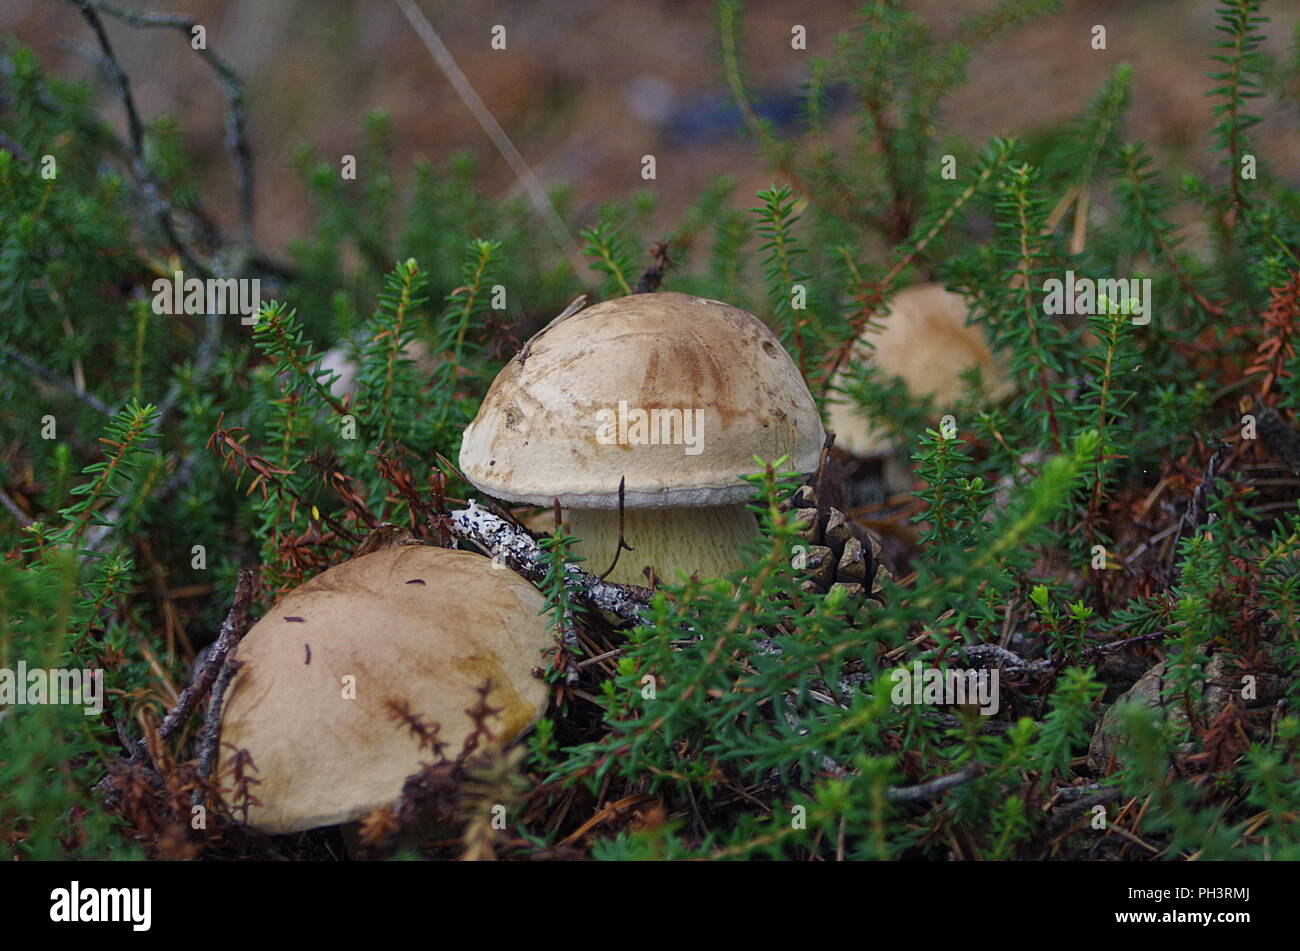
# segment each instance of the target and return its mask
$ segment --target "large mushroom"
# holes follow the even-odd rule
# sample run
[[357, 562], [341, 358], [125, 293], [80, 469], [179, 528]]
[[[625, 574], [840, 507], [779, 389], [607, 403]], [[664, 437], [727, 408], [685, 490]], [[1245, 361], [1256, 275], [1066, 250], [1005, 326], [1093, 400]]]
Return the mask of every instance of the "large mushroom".
[[[896, 294], [886, 314], [864, 333], [855, 348], [854, 359], [876, 367], [883, 378], [899, 377], [913, 397], [930, 397], [937, 408], [945, 410], [957, 404], [963, 389], [961, 373], [978, 364], [986, 396], [996, 402], [1010, 393], [1013, 385], [1001, 361], [994, 355], [980, 326], [968, 322], [969, 312], [964, 298], [934, 283], [909, 286]], [[835, 446], [862, 459], [890, 459], [895, 446], [895, 439], [888, 429], [863, 416], [854, 405], [841, 398], [828, 402], [827, 425], [836, 435]], [[844, 387], [850, 375], [843, 369], [834, 377], [833, 388]]]
[[745, 505], [753, 490], [740, 476], [756, 471], [755, 455], [771, 462], [788, 455], [787, 469], [814, 472], [825, 437], [817, 408], [800, 373], [775, 335], [753, 315], [721, 302], [678, 293], [650, 293], [606, 301], [553, 323], [499, 373], [463, 438], [459, 467], [483, 493], [512, 502], [549, 505], [558, 498], [588, 569], [601, 574], [613, 563], [619, 537], [621, 481], [624, 539], [634, 550], [621, 552], [609, 581], [645, 585], [645, 567], [669, 582], [685, 576], [719, 577], [744, 566], [738, 549], [758, 535], [757, 521]]
[[228, 764], [232, 749], [246, 749], [256, 769], [249, 825], [275, 835], [356, 820], [399, 799], [405, 780], [432, 756], [396, 717], [404, 710], [439, 728], [437, 738], [449, 759], [458, 755], [474, 727], [470, 714], [486, 685], [491, 716], [485, 723], [499, 742], [507, 744], [529, 728], [547, 708], [548, 685], [533, 675], [553, 641], [543, 614], [544, 598], [522, 578], [476, 554], [409, 544], [373, 552], [327, 570], [284, 597], [247, 634], [236, 650], [240, 667], [229, 688], [222, 718], [222, 760]]

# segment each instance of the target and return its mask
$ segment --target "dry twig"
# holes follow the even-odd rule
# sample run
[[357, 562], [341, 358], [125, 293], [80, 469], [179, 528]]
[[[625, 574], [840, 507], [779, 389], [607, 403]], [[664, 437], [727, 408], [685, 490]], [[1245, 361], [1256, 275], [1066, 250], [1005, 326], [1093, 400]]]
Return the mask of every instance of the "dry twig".
[[[192, 683], [183, 690], [175, 706], [168, 713], [156, 733], [158, 743], [166, 742], [175, 736], [211, 689], [226, 666], [226, 657], [244, 636], [249, 626], [248, 614], [252, 599], [255, 575], [251, 569], [241, 569], [233, 602], [218, 636]], [[129, 760], [132, 764], [142, 762], [148, 755], [147, 739], [143, 738], [136, 743]]]
[[[538, 585], [547, 574], [541, 548], [531, 536], [497, 516], [478, 507], [472, 499], [467, 509], [455, 510], [450, 515], [452, 533], [458, 537], [477, 544], [491, 555], [503, 558], [511, 569]], [[566, 565], [568, 588], [579, 598], [591, 606], [614, 615], [622, 620], [636, 624], [645, 623], [641, 613], [650, 602], [650, 590], [640, 587], [606, 582], [583, 571], [575, 565]]]

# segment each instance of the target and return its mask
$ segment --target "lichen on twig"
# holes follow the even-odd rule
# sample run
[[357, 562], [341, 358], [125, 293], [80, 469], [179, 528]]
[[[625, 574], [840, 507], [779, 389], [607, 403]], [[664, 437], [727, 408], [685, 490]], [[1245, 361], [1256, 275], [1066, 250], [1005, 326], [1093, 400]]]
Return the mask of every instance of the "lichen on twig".
[[[541, 547], [530, 535], [480, 507], [471, 499], [468, 508], [453, 511], [450, 516], [452, 531], [457, 537], [478, 545], [491, 555], [503, 559], [509, 567], [534, 583], [539, 583], [545, 575], [545, 564]], [[573, 565], [567, 565], [568, 587], [577, 597], [593, 607], [612, 614], [623, 621], [638, 624], [645, 623], [642, 614], [650, 599], [649, 589], [603, 581]]]

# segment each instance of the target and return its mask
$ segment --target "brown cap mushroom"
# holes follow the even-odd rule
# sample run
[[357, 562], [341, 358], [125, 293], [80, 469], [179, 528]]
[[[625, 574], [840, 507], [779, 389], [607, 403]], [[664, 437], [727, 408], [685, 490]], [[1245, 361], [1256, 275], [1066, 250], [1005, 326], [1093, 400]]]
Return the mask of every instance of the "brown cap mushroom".
[[247, 749], [256, 768], [252, 793], [261, 803], [250, 808], [249, 824], [275, 834], [352, 821], [399, 799], [405, 779], [434, 757], [391, 713], [401, 705], [438, 730], [448, 758], [457, 756], [474, 725], [467, 712], [479, 698], [478, 689], [491, 682], [488, 705], [499, 710], [485, 722], [502, 744], [517, 738], [546, 710], [547, 683], [531, 675], [552, 643], [541, 595], [522, 578], [480, 556], [453, 550], [410, 545], [373, 552], [329, 569], [284, 597], [239, 643], [236, 657], [242, 664], [228, 691], [222, 721], [222, 760], [229, 761], [231, 747]]
[[610, 300], [573, 314], [551, 326], [500, 372], [463, 437], [459, 466], [480, 491], [509, 501], [548, 505], [556, 498], [569, 511], [570, 531], [583, 540], [577, 549], [593, 571], [603, 572], [613, 559], [618, 537], [619, 483], [624, 479], [625, 539], [636, 551], [622, 553], [610, 580], [644, 585], [643, 567], [653, 566], [662, 579], [676, 580], [677, 573], [720, 576], [743, 565], [736, 548], [757, 536], [757, 524], [745, 505], [753, 490], [740, 477], [757, 469], [754, 455], [770, 461], [789, 455], [788, 468], [806, 473], [815, 470], [825, 434], [815, 404], [796, 366], [773, 333], [758, 318], [724, 303], [677, 293], [651, 293]]
[[[900, 377], [911, 395], [931, 397], [938, 408], [948, 408], [956, 403], [964, 387], [959, 375], [975, 364], [980, 366], [986, 394], [995, 401], [1011, 393], [1012, 383], [1000, 361], [995, 357], [980, 326], [968, 323], [968, 309], [964, 299], [935, 283], [910, 286], [896, 293], [886, 316], [873, 322], [881, 329], [868, 328], [855, 351], [855, 359], [875, 366], [885, 378]], [[828, 404], [828, 426], [836, 435], [835, 446], [860, 457], [882, 456], [892, 450], [894, 439], [887, 429], [874, 424], [841, 398]], [[843, 386], [849, 378], [843, 369], [835, 378], [835, 386]]]

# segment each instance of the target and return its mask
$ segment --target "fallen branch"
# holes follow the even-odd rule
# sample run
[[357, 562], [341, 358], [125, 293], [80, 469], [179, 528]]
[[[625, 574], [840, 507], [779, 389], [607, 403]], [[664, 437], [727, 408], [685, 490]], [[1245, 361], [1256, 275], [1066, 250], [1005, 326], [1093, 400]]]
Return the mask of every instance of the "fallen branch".
[[111, 418], [115, 414], [106, 404], [91, 393], [55, 373], [36, 361], [22, 353], [9, 347], [0, 347], [0, 360], [9, 359], [23, 367], [30, 374], [41, 379], [48, 384], [77, 398], [96, 411]]
[[1055, 666], [1053, 661], [1049, 659], [1027, 661], [1011, 651], [994, 644], [965, 645], [955, 649], [954, 653], [963, 660], [974, 665], [989, 665], [1008, 672], [1025, 673], [1033, 675], [1042, 675], [1051, 671]]
[[[458, 538], [473, 542], [493, 557], [503, 559], [510, 568], [535, 584], [540, 584], [546, 573], [542, 550], [531, 536], [497, 516], [479, 507], [472, 499], [467, 509], [455, 510], [450, 514], [451, 530]], [[573, 565], [566, 565], [566, 585], [576, 597], [593, 607], [611, 614], [626, 622], [645, 624], [642, 612], [650, 601], [650, 589], [603, 581]]]
[[890, 787], [886, 794], [891, 801], [902, 802], [922, 802], [938, 798], [949, 790], [978, 778], [983, 772], [983, 766], [974, 764], [957, 772], [915, 785], [904, 787]]
[[24, 512], [4, 489], [0, 487], [0, 503], [16, 519], [20, 526], [25, 527], [33, 524], [33, 519]]
[[[175, 706], [166, 716], [157, 732], [158, 742], [166, 742], [175, 736], [211, 689], [226, 666], [226, 658], [243, 637], [249, 626], [248, 612], [251, 604], [255, 574], [251, 569], [241, 569], [233, 602], [217, 638], [191, 684], [183, 690]], [[147, 742], [143, 738], [136, 743], [130, 758], [132, 763], [141, 762], [147, 755]]]
[[1161, 640], [1168, 636], [1168, 632], [1161, 630], [1116, 641], [1085, 647], [1084, 653], [1090, 655], [1104, 655], [1116, 652], [1138, 644], [1146, 643]]
[[[208, 709], [200, 735], [199, 745], [198, 770], [199, 777], [204, 780], [213, 780], [221, 730], [221, 720], [225, 694], [234, 675], [243, 664], [234, 658], [237, 651], [237, 644], [231, 646], [225, 656], [212, 688]], [[200, 783], [192, 793], [192, 805], [202, 805], [207, 797], [207, 789]]]

